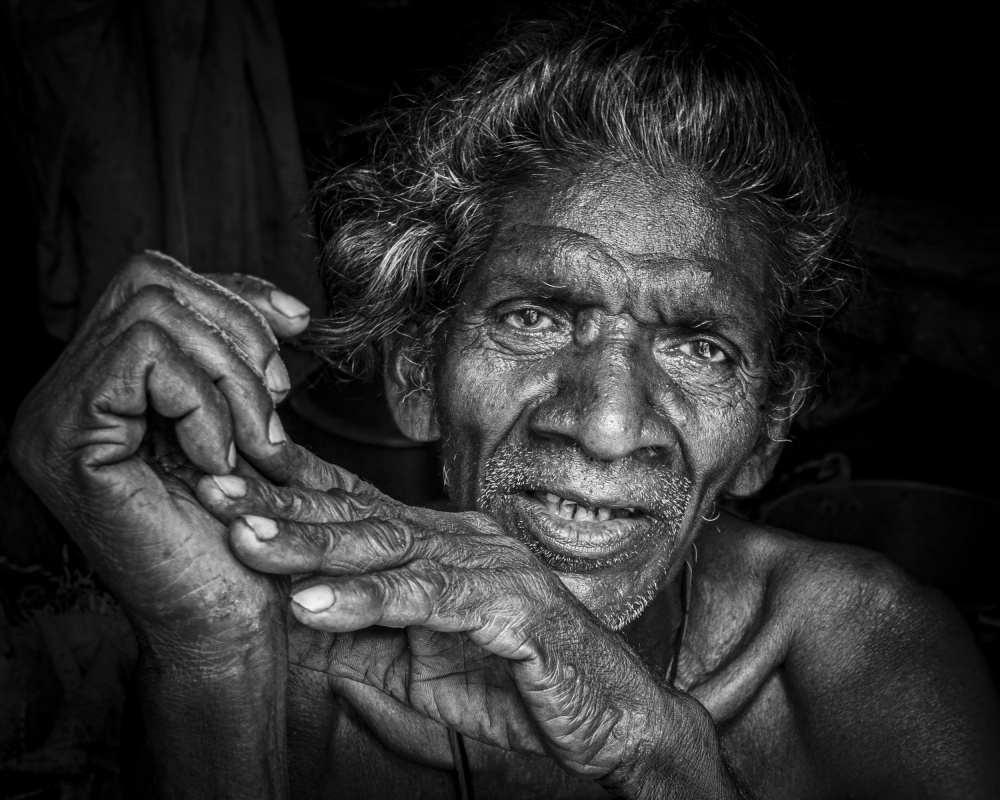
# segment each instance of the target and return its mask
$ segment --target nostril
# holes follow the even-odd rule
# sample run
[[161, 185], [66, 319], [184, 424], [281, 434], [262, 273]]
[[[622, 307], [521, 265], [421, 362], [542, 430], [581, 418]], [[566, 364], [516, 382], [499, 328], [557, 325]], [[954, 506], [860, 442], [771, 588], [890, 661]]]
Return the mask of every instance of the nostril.
[[641, 447], [636, 453], [636, 456], [639, 460], [647, 462], [659, 462], [667, 458], [668, 454], [666, 447], [656, 446]]

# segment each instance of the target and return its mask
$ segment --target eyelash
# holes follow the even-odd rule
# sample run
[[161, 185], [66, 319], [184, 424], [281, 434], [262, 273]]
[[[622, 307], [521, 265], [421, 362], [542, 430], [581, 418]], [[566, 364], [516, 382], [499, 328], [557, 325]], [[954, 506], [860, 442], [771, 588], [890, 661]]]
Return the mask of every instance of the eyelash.
[[686, 345], [706, 345], [716, 351], [708, 357], [692, 353], [682, 352], [687, 356], [696, 360], [709, 364], [725, 364], [731, 362], [732, 358], [724, 349], [714, 342], [706, 339], [693, 339], [682, 343], [673, 348], [679, 350]]

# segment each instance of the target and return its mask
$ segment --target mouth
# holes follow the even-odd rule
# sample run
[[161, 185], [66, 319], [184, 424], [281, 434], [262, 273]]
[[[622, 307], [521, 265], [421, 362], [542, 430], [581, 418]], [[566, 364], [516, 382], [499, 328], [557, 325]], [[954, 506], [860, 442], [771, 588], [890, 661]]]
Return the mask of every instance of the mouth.
[[542, 490], [535, 490], [528, 494], [543, 504], [550, 515], [567, 520], [590, 523], [599, 522], [606, 522], [613, 519], [624, 519], [636, 517], [637, 511], [635, 506], [596, 505], [573, 499], [567, 498]]
[[619, 564], [634, 556], [640, 549], [639, 544], [647, 538], [654, 529], [654, 520], [641, 508], [626, 501], [592, 498], [553, 492], [546, 488], [538, 488], [511, 494], [515, 509], [523, 524], [518, 527], [535, 542], [528, 541], [534, 551], [557, 569], [576, 572], [593, 570]]

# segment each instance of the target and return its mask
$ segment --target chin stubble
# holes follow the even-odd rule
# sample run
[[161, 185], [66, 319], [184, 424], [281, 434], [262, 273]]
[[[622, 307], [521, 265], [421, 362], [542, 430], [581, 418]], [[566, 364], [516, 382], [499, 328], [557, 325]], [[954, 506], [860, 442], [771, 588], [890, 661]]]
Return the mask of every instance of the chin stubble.
[[[553, 553], [529, 532], [520, 516], [514, 516], [514, 529], [506, 531], [524, 543], [538, 559], [557, 572], [585, 577], [587, 573], [621, 564], [646, 548], [651, 537], [676, 541], [693, 491], [693, 483], [685, 475], [670, 471], [666, 465], [648, 465], [629, 459], [609, 463], [593, 461], [575, 447], [545, 445], [530, 447], [503, 442], [485, 464], [477, 505], [480, 510], [503, 522], [513, 494], [529, 489], [565, 483], [567, 474], [582, 470], [598, 475], [609, 486], [628, 487], [629, 502], [642, 508], [654, 521], [647, 534], [624, 552], [603, 560], [585, 559]], [[594, 598], [599, 607], [590, 609], [604, 624], [617, 631], [638, 617], [657, 593], [673, 559], [667, 552], [656, 556], [656, 563], [644, 565], [637, 586], [630, 581], [596, 582], [600, 596]], [[442, 455], [449, 480], [458, 478], [456, 454], [446, 441]]]

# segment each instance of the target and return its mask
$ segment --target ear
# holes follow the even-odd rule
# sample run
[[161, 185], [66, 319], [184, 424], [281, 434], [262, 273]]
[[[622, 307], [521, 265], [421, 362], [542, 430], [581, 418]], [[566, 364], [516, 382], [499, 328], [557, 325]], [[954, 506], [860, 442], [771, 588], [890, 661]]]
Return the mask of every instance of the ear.
[[756, 445], [743, 466], [726, 487], [726, 494], [737, 497], [748, 497], [760, 491], [770, 479], [786, 442], [793, 419], [803, 405], [812, 382], [810, 373], [798, 367], [793, 367], [790, 388], [779, 394], [778, 398], [769, 405], [763, 431]]
[[415, 336], [413, 329], [388, 338], [383, 344], [385, 369], [384, 384], [389, 407], [394, 420], [404, 435], [411, 439], [422, 442], [432, 442], [441, 438], [437, 422], [431, 371], [426, 350]]

